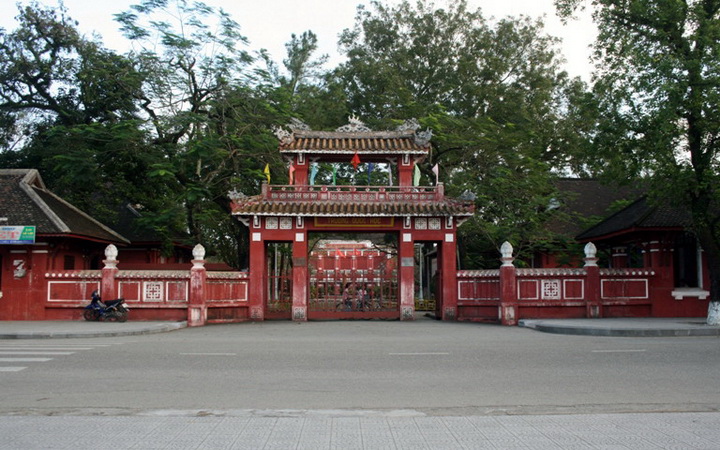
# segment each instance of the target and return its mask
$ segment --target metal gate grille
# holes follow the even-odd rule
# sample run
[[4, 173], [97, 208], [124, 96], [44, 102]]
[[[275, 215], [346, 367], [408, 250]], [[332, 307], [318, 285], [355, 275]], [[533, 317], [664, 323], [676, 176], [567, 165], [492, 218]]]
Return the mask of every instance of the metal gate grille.
[[336, 318], [399, 318], [397, 259], [396, 255], [379, 251], [375, 249], [356, 249], [344, 250], [322, 249], [309, 254], [309, 283], [308, 318]]
[[268, 276], [265, 317], [269, 319], [290, 319], [291, 315], [293, 295], [292, 250], [292, 244], [284, 242], [267, 243], [267, 272]]

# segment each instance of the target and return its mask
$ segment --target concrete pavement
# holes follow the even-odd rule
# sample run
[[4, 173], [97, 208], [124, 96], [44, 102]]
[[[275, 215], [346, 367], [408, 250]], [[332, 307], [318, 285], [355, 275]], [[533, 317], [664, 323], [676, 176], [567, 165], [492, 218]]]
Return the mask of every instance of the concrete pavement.
[[365, 411], [356, 415], [338, 415], [326, 412], [266, 411], [262, 413], [250, 411], [216, 417], [209, 412], [186, 416], [153, 414], [113, 417], [91, 416], [0, 416], [0, 449], [215, 449], [467, 449], [493, 448], [502, 449], [717, 449], [720, 441], [720, 413], [666, 413], [570, 415], [480, 416], [410, 416], [400, 412], [380, 414]]
[[684, 336], [720, 336], [720, 326], [710, 326], [705, 323], [705, 318], [611, 318], [607, 319], [542, 319], [534, 320], [528, 319], [519, 321], [521, 326], [548, 333], [580, 335], [629, 337], [661, 337]]
[[61, 338], [81, 338], [126, 336], [167, 332], [186, 327], [186, 322], [144, 321], [129, 321], [124, 323], [114, 322], [100, 322], [79, 320], [77, 321], [0, 321], [0, 339], [38, 339]]
[[[720, 336], [720, 326], [708, 326], [703, 318], [618, 318], [616, 319], [525, 319], [520, 321], [520, 326], [548, 333], [601, 336], [636, 337], [707, 336]], [[81, 320], [77, 321], [0, 321], [0, 339], [26, 339], [108, 337], [158, 333], [171, 331], [187, 327], [187, 322], [153, 322], [129, 321], [124, 323], [110, 322], [91, 322]], [[429, 320], [420, 316], [419, 320]]]

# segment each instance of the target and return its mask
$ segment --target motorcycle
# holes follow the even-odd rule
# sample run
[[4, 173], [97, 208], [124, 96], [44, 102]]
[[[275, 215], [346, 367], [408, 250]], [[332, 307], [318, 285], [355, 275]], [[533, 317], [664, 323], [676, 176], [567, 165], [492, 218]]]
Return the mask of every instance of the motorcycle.
[[129, 309], [125, 303], [124, 298], [115, 299], [103, 302], [97, 290], [94, 290], [91, 296], [91, 303], [84, 308], [83, 316], [85, 320], [92, 321], [123, 322], [127, 321]]

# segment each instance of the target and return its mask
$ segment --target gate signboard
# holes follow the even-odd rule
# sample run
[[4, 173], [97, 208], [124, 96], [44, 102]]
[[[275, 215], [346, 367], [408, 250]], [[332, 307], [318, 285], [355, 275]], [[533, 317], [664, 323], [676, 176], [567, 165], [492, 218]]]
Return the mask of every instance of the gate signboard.
[[36, 226], [0, 226], [0, 244], [35, 244]]

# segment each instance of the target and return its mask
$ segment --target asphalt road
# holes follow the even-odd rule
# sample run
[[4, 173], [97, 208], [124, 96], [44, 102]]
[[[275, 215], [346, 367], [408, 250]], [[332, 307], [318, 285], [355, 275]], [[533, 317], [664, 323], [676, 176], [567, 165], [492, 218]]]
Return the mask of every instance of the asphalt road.
[[295, 323], [287, 322], [245, 323], [189, 328], [162, 334], [113, 338], [0, 341], [0, 414], [183, 414], [224, 413], [286, 409], [288, 416], [309, 410], [342, 410], [410, 414], [414, 411], [436, 416], [502, 414], [528, 414], [684, 411], [720, 411], [720, 341], [717, 337], [627, 338], [553, 335], [522, 328], [422, 320], [414, 322], [353, 321]]

